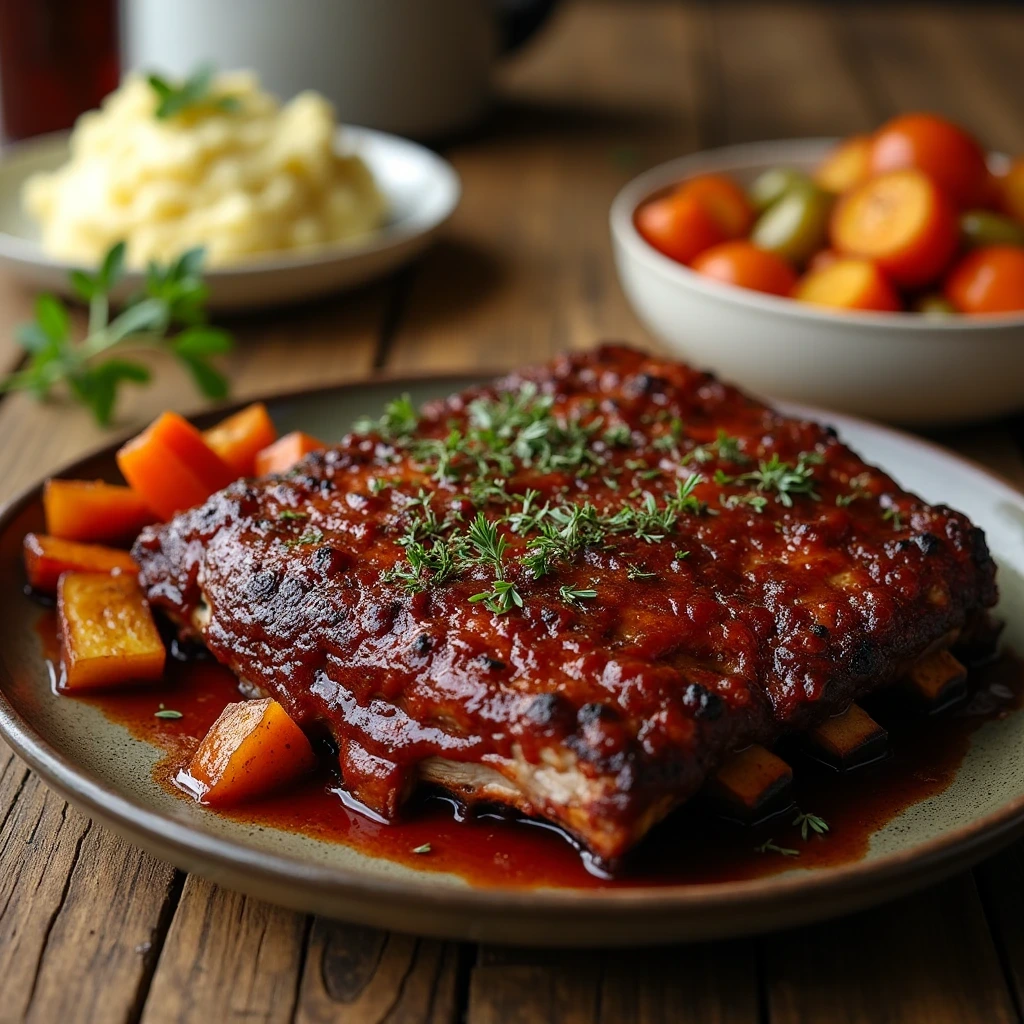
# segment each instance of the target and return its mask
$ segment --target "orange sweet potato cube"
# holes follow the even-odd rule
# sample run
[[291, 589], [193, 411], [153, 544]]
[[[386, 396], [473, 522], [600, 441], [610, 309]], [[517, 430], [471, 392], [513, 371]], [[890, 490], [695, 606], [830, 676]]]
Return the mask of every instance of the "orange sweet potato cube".
[[59, 629], [61, 642], [62, 688], [73, 692], [120, 686], [129, 683], [160, 680], [163, 672], [166, 653], [148, 605], [134, 575], [72, 572], [61, 575], [57, 589]]
[[203, 433], [203, 438], [208, 446], [228, 465], [237, 476], [253, 476], [257, 454], [276, 440], [277, 433], [264, 403], [255, 403], [226, 418]]
[[270, 698], [228, 704], [205, 736], [190, 763], [187, 774], [181, 781], [201, 803], [216, 806], [229, 806], [267, 793], [289, 783], [312, 769], [316, 759], [309, 741], [279, 703]]
[[283, 436], [274, 443], [257, 454], [255, 462], [255, 475], [260, 476], [275, 473], [284, 473], [293, 467], [308, 453], [326, 447], [323, 442], [301, 431], [296, 431]]
[[95, 481], [48, 479], [44, 485], [43, 501], [47, 533], [55, 537], [75, 541], [107, 543], [133, 540], [142, 527], [154, 521], [154, 516], [144, 501], [128, 487]]
[[51, 594], [56, 591], [59, 577], [66, 572], [115, 573], [137, 574], [138, 567], [128, 552], [95, 544], [85, 544], [46, 535], [30, 533], [24, 537], [23, 545], [26, 573], [30, 586], [37, 591]]

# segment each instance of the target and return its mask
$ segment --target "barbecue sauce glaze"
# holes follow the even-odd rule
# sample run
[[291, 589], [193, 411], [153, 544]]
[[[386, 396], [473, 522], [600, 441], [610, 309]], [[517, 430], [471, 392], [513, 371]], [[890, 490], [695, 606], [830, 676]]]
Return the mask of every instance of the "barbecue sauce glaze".
[[[651, 832], [625, 862], [616, 878], [605, 877], [556, 827], [488, 814], [465, 813], [446, 798], [431, 795], [416, 799], [397, 823], [383, 824], [343, 802], [339, 776], [326, 767], [296, 787], [229, 812], [208, 810], [246, 823], [297, 832], [419, 868], [455, 873], [480, 886], [550, 886], [591, 888], [710, 883], [762, 877], [793, 867], [830, 867], [858, 860], [865, 854], [872, 834], [905, 809], [943, 791], [951, 784], [967, 752], [972, 733], [985, 722], [999, 719], [1021, 706], [1024, 689], [1024, 661], [1007, 652], [992, 664], [973, 671], [970, 697], [960, 705], [929, 716], [912, 714], [885, 694], [865, 703], [890, 732], [890, 755], [882, 761], [842, 774], [787, 749], [786, 755], [795, 768], [794, 804], [757, 826], [741, 826], [715, 816], [699, 799]], [[187, 799], [172, 782], [226, 703], [240, 699], [234, 675], [207, 657], [170, 660], [165, 682], [157, 686], [76, 698], [100, 708], [107, 718], [166, 752], [153, 774], [161, 785]], [[830, 832], [804, 839], [793, 822], [799, 808], [826, 820]], [[48, 656], [57, 653], [53, 618], [47, 615], [40, 629]], [[796, 857], [771, 850], [757, 851], [767, 840], [780, 849], [800, 851]], [[180, 720], [155, 717], [160, 708], [182, 712]], [[324, 756], [323, 765], [336, 764], [334, 757]]]

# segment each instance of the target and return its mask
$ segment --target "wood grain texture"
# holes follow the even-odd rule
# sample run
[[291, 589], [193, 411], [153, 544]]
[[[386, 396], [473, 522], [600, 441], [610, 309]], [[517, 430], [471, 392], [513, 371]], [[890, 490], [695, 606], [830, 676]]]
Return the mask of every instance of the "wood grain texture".
[[762, 941], [771, 1024], [878, 1024], [881, 1020], [891, 1024], [1009, 1024], [1017, 1019], [971, 875], [963, 875], [928, 891], [872, 911]]
[[0, 783], [0, 976], [3, 980], [0, 1020], [55, 1021], [130, 1020], [144, 996], [154, 953], [165, 925], [165, 911], [174, 885], [175, 872], [88, 821], [50, 792], [4, 748]]
[[456, 1024], [459, 1018], [459, 950], [455, 945], [315, 918], [312, 926], [294, 1020], [299, 1024], [325, 1024], [342, 1020], [349, 1024]]
[[306, 927], [306, 917], [227, 890], [189, 875], [159, 959], [142, 1016], [142, 1024], [233, 1024], [237, 1022], [284, 1023], [292, 1019], [301, 967], [301, 954]]

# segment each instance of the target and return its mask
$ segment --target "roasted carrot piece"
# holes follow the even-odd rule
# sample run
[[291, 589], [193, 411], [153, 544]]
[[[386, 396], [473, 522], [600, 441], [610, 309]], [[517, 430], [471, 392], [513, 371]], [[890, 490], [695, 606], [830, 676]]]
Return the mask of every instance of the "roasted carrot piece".
[[264, 403], [254, 403], [225, 419], [203, 433], [203, 438], [208, 446], [228, 465], [237, 476], [252, 476], [257, 454], [276, 440], [277, 433]]
[[261, 476], [273, 473], [283, 473], [290, 469], [308, 453], [325, 447], [325, 443], [299, 430], [283, 436], [274, 443], [257, 454], [255, 462], [255, 475]]
[[117, 462], [127, 481], [154, 512], [164, 519], [170, 519], [176, 512], [201, 504], [214, 492], [224, 487], [236, 477], [231, 469], [205, 442], [201, 433], [181, 416], [172, 412], [164, 412], [142, 433], [124, 445], [117, 454]]
[[153, 513], [142, 499], [128, 487], [95, 481], [49, 479], [44, 483], [43, 501], [47, 532], [54, 537], [75, 541], [98, 542], [132, 541], [144, 525], [153, 522]]
[[315, 757], [309, 741], [276, 700], [267, 698], [228, 704], [205, 736], [190, 763], [187, 773], [179, 776], [179, 780], [201, 803], [218, 806], [232, 805], [277, 789], [312, 769]]
[[162, 675], [166, 656], [164, 646], [135, 575], [68, 572], [60, 577], [57, 588], [59, 629], [61, 642], [62, 688], [69, 691], [88, 690], [119, 686], [127, 683], [158, 680]]
[[138, 568], [128, 552], [98, 545], [80, 543], [51, 536], [30, 533], [25, 536], [23, 544], [25, 565], [28, 580], [32, 588], [40, 592], [55, 593], [59, 577], [66, 572], [116, 573], [137, 574]]

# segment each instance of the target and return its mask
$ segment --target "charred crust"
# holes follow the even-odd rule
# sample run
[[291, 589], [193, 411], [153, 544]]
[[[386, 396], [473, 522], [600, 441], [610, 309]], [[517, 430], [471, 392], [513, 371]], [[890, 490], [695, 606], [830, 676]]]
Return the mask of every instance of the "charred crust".
[[505, 662], [486, 654], [481, 654], [479, 657], [480, 662], [491, 671], [496, 672], [501, 672], [507, 670], [507, 665]]
[[421, 655], [425, 655], [431, 651], [434, 645], [433, 638], [427, 633], [422, 633], [417, 636], [413, 646], [416, 653]]
[[829, 637], [830, 633], [828, 628], [822, 624], [815, 623], [811, 625], [810, 630], [813, 635], [821, 639], [825, 639]]
[[270, 570], [261, 570], [250, 576], [245, 584], [245, 593], [248, 598], [256, 602], [268, 600], [278, 590], [278, 578], [276, 573]]
[[724, 710], [724, 703], [721, 697], [700, 684], [695, 682], [688, 685], [683, 696], [683, 702], [685, 706], [693, 710], [695, 718], [713, 721], [721, 717]]
[[912, 541], [925, 555], [929, 555], [935, 552], [939, 547], [941, 543], [938, 537], [928, 532], [924, 532], [913, 536]]

